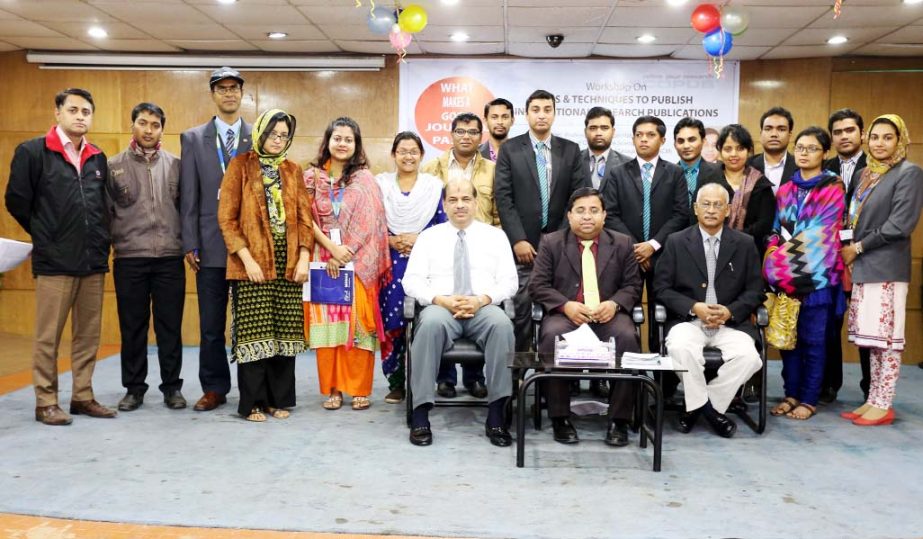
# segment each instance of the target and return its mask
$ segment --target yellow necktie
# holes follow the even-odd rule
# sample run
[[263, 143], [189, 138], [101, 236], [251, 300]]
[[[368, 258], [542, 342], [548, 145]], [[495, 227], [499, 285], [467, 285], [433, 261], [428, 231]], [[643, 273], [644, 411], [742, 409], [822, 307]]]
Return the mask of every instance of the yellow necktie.
[[581, 240], [584, 247], [582, 255], [582, 263], [583, 285], [584, 304], [590, 308], [594, 309], [600, 304], [595, 258], [591, 250], [593, 240]]

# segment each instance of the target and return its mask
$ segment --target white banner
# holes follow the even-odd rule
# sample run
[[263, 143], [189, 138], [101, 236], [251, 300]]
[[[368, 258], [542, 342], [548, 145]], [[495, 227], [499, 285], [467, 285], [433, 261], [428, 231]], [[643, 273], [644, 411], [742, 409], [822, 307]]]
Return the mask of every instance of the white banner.
[[559, 60], [421, 59], [410, 57], [400, 70], [399, 129], [416, 131], [423, 138], [429, 158], [451, 147], [451, 121], [458, 113], [471, 112], [483, 118], [483, 106], [494, 98], [503, 97], [513, 103], [515, 120], [510, 136], [525, 133], [528, 127], [524, 108], [527, 97], [536, 89], [544, 89], [556, 95], [556, 116], [552, 131], [556, 135], [573, 140], [585, 149], [584, 120], [587, 111], [595, 105], [611, 109], [616, 119], [613, 148], [628, 155], [635, 155], [631, 139], [631, 126], [637, 117], [647, 115], [659, 116], [667, 125], [667, 139], [660, 156], [673, 162], [678, 159], [673, 146], [672, 130], [675, 123], [685, 116], [701, 119], [707, 127], [719, 128], [738, 121], [739, 69], [738, 62], [725, 62], [722, 78], [716, 79], [707, 61], [657, 60]]

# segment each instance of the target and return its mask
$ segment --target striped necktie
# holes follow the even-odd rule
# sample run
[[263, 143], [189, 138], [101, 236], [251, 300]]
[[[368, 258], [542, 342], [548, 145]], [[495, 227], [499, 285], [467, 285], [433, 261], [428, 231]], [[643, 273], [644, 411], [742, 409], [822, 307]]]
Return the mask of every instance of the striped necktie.
[[654, 164], [644, 162], [642, 176], [643, 198], [643, 212], [642, 216], [643, 232], [643, 240], [646, 241], [650, 239], [651, 209], [650, 198], [651, 198], [652, 178], [651, 170]]
[[236, 148], [235, 141], [235, 133], [233, 129], [228, 129], [226, 133], [225, 148], [226, 152], [231, 156]]
[[536, 163], [539, 181], [539, 186], [542, 209], [542, 226], [543, 230], [547, 226], [548, 218], [549, 193], [547, 171], [547, 162], [544, 150], [546, 146], [544, 142], [539, 142], [535, 145]]
[[685, 168], [685, 179], [686, 179], [689, 202], [691, 206], [693, 196], [696, 189], [697, 180], [698, 172], [698, 168], [688, 167], [690, 168]]

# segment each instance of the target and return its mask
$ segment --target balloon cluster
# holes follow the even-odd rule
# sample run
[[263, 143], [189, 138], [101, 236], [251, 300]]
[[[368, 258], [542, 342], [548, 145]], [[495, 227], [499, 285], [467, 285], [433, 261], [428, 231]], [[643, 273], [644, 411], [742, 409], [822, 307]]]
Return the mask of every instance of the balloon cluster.
[[370, 31], [376, 34], [389, 35], [389, 40], [403, 63], [406, 51], [413, 39], [412, 35], [423, 30], [427, 25], [428, 17], [424, 8], [416, 4], [411, 4], [398, 11], [383, 7], [376, 7], [372, 1], [367, 23]]
[[705, 3], [696, 7], [691, 16], [691, 24], [694, 29], [705, 34], [702, 42], [703, 48], [713, 63], [716, 77], [720, 77], [723, 69], [723, 60], [733, 47], [733, 37], [743, 34], [747, 29], [749, 22], [749, 16], [747, 12], [739, 8], [727, 5], [719, 9], [715, 4]]

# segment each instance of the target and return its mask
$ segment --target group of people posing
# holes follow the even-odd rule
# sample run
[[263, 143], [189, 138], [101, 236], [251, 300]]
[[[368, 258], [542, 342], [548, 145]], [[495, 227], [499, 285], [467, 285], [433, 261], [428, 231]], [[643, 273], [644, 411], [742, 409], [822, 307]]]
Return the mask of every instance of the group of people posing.
[[[846, 108], [831, 115], [828, 128], [808, 127], [792, 137], [794, 121], [787, 109], [771, 108], [759, 121], [762, 154], [755, 155], [753, 137], [743, 125], [727, 125], [716, 134], [717, 164], [702, 158], [708, 135], [702, 121], [684, 117], [672, 129], [678, 164], [659, 158], [668, 130], [659, 117], [640, 116], [631, 127], [635, 158], [612, 150], [613, 112], [596, 106], [585, 116], [586, 149], [552, 134], [556, 97], [545, 90], [534, 91], [525, 102], [527, 133], [509, 138], [515, 107], [503, 98], [485, 104], [483, 114], [461, 113], [451, 122], [452, 147], [424, 164], [424, 145], [414, 132], [399, 132], [392, 143], [393, 172], [371, 174], [358, 123], [344, 116], [328, 125], [314, 159], [304, 167], [286, 157], [296, 134], [296, 117], [280, 109], [266, 110], [250, 125], [238, 115], [245, 78], [231, 67], [213, 71], [208, 86], [218, 112], [209, 122], [182, 133], [180, 158], [160, 149], [166, 112], [151, 102], [132, 109], [130, 147], [109, 160], [86, 139], [95, 107], [91, 94], [83, 89], [66, 89], [55, 97], [56, 125], [44, 136], [23, 143], [16, 149], [5, 199], [8, 210], [32, 238], [37, 310], [33, 371], [37, 420], [55, 426], [73, 421], [57, 404], [57, 348], [68, 313], [73, 319], [71, 414], [113, 418], [117, 412], [96, 402], [91, 381], [99, 339], [103, 284], [111, 247], [120, 328], [122, 381], [126, 391], [117, 408], [128, 412], [142, 405], [146, 391], [148, 326], [152, 308], [165, 404], [172, 409], [186, 408], [180, 375], [186, 263], [195, 272], [200, 331], [199, 376], [203, 392], [194, 409], [207, 412], [225, 403], [232, 384], [225, 340], [228, 304], [231, 312], [231, 362], [237, 362], [238, 414], [252, 422], [287, 418], [295, 404], [295, 355], [314, 349], [324, 409], [341, 409], [346, 395], [354, 411], [370, 408], [377, 349], [390, 387], [385, 402], [400, 403], [413, 391], [410, 443], [427, 446], [434, 440], [428, 417], [436, 396], [456, 397], [457, 369], [440, 358], [459, 336], [472, 339], [484, 353], [485, 366], [465, 366], [461, 383], [471, 395], [489, 400], [484, 433], [493, 445], [510, 446], [506, 412], [512, 389], [509, 355], [532, 348], [532, 303], [544, 308], [537, 352], [552, 353], [556, 337], [586, 323], [603, 341], [614, 337], [618, 353], [642, 350], [630, 314], [646, 290], [650, 322], [657, 302], [668, 310], [665, 344], [651, 330], [646, 347], [672, 355], [679, 375], [663, 382], [668, 395], [683, 383], [685, 406], [677, 428], [688, 433], [702, 416], [720, 436], [731, 437], [737, 426], [725, 413], [740, 389], [762, 366], [751, 317], [769, 289], [801, 300], [796, 347], [782, 352], [785, 397], [771, 412], [795, 419], [810, 419], [821, 400], [832, 402], [842, 383], [841, 333], [844, 322], [862, 357], [865, 404], [843, 415], [858, 425], [889, 424], [904, 342], [905, 303], [910, 277], [910, 238], [923, 204], [923, 170], [906, 160], [908, 129], [898, 115], [879, 116], [867, 128], [860, 114]], [[607, 445], [626, 446], [638, 387], [627, 381], [590, 388], [609, 399]], [[323, 303], [302, 297], [312, 261], [335, 279], [346, 269], [353, 275], [351, 303]], [[580, 440], [569, 418], [572, 384], [548, 381], [544, 388], [555, 441], [574, 444]], [[412, 377], [406, 381], [405, 296], [420, 304], [411, 345]], [[703, 348], [720, 348], [725, 361], [715, 378], [705, 381]], [[511, 319], [500, 306], [511, 298], [515, 312]]]

